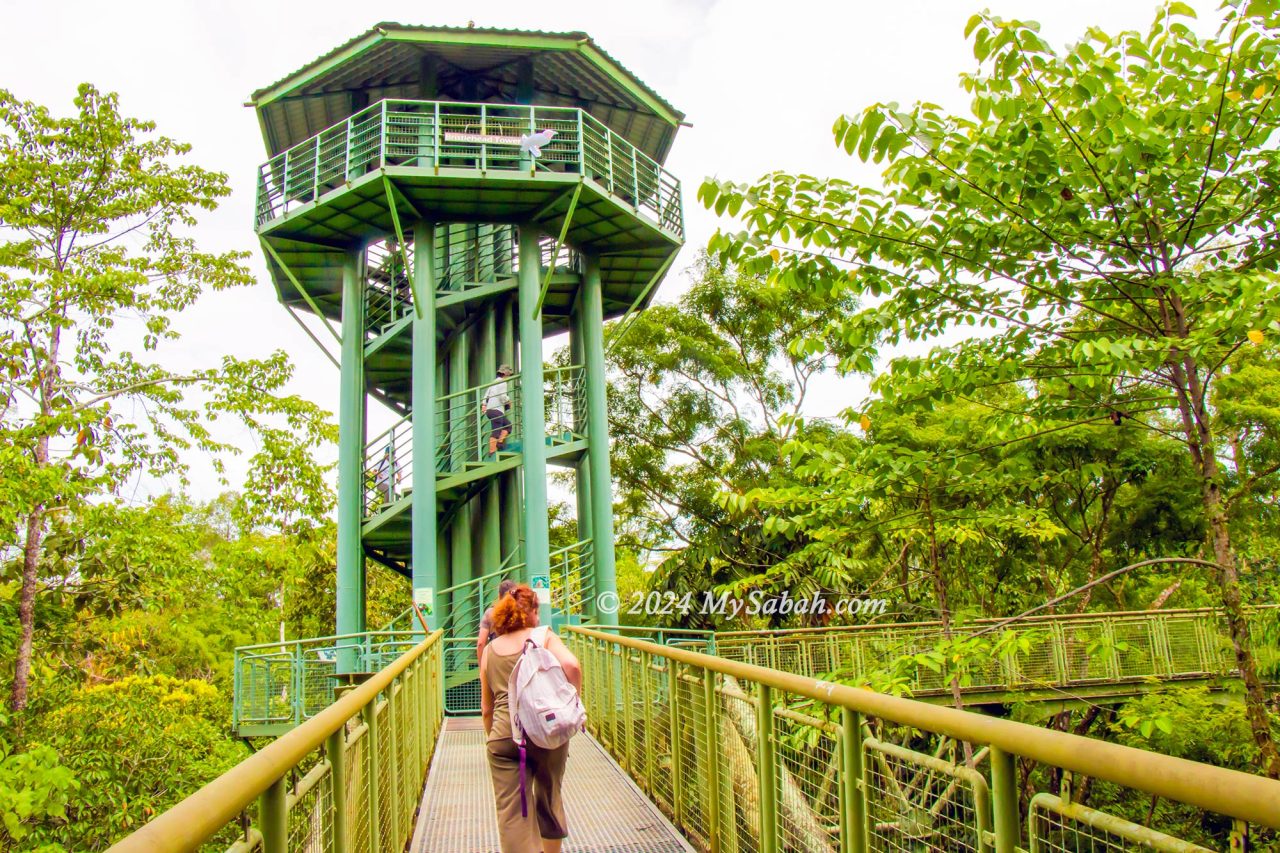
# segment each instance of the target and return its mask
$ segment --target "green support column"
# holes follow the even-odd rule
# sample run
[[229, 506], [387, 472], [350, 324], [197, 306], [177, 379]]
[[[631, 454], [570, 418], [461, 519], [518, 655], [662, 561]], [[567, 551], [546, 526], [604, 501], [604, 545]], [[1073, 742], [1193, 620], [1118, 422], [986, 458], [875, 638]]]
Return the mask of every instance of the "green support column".
[[[353, 250], [347, 254], [343, 269], [341, 372], [339, 415], [336, 634], [358, 633], [365, 630], [364, 563], [361, 530], [364, 503], [363, 486], [363, 469], [365, 445], [364, 322], [363, 250]], [[344, 649], [338, 657], [339, 672], [356, 672], [357, 664], [353, 650]]]
[[[480, 512], [480, 574], [488, 574], [498, 569], [502, 562], [500, 484], [498, 477], [492, 477], [484, 490]], [[491, 307], [485, 313], [480, 322], [477, 349], [477, 374], [479, 384], [485, 384], [495, 379], [497, 366], [496, 335], [497, 318]], [[480, 423], [485, 434], [479, 437], [481, 441], [486, 441], [489, 432], [487, 418]], [[482, 245], [486, 244], [491, 235], [487, 229]]]
[[[500, 526], [502, 557], [506, 558], [519, 548], [522, 535], [522, 505], [520, 495], [519, 472], [509, 471], [499, 475]], [[518, 362], [514, 338], [513, 300], [505, 298], [495, 306], [496, 360], [499, 364], [509, 364], [518, 371]], [[512, 437], [517, 443], [523, 440], [519, 417], [514, 419], [516, 429]], [[514, 405], [519, 405], [519, 391], [512, 394]], [[509, 260], [504, 259], [503, 272], [509, 274]], [[503, 240], [509, 240], [509, 232], [504, 232]], [[521, 561], [513, 559], [513, 563]]]
[[[434, 226], [424, 221], [414, 225], [414, 297], [420, 301], [412, 323], [413, 365], [411, 385], [414, 417], [412, 422], [413, 458], [419, 462], [412, 468], [413, 510], [411, 525], [412, 555], [412, 584], [415, 600], [435, 597], [428, 590], [438, 589], [436, 570], [437, 544], [434, 461], [436, 442], [436, 423], [435, 410], [437, 361], [436, 348], [435, 276], [434, 255], [435, 251]], [[440, 603], [433, 601], [427, 624], [434, 630], [440, 625]]]
[[[545, 413], [543, 363], [543, 328], [541, 315], [536, 311], [540, 288], [540, 253], [538, 232], [530, 226], [521, 226], [519, 230], [519, 265], [518, 274], [520, 361], [524, 487], [524, 548], [526, 560], [525, 579], [549, 575], [549, 542], [546, 476]], [[540, 620], [550, 625], [550, 605], [544, 604], [540, 609]]]
[[[603, 296], [598, 259], [586, 255], [585, 260], [581, 303], [587, 421], [591, 516], [591, 527], [593, 543], [595, 591], [597, 597], [606, 593], [616, 595], [616, 572], [613, 535], [612, 496], [608, 430], [606, 377], [603, 338]], [[600, 624], [617, 625], [616, 613], [598, 613]]]
[[[575, 465], [575, 489], [577, 537], [580, 542], [593, 538], [589, 459], [583, 455]], [[583, 319], [580, 306], [572, 313], [570, 323], [570, 364], [581, 365], [584, 361], [582, 329]], [[592, 590], [583, 602], [583, 618], [593, 622], [598, 621], [597, 600], [599, 590]], [[575, 406], [574, 415], [574, 427], [579, 431], [584, 431], [587, 418], [585, 399], [580, 397]]]
[[[472, 505], [468, 502], [453, 513], [449, 531], [451, 559], [450, 585], [457, 586], [465, 583], [473, 578], [472, 541]], [[451, 396], [451, 410], [448, 414], [450, 435], [451, 473], [460, 473], [471, 456], [476, 439], [475, 432], [478, 402], [474, 406]], [[469, 333], [459, 333], [450, 348], [448, 370], [451, 395], [469, 388]], [[451, 605], [454, 635], [463, 635], [470, 632], [474, 621], [472, 596], [465, 592], [454, 596]]]

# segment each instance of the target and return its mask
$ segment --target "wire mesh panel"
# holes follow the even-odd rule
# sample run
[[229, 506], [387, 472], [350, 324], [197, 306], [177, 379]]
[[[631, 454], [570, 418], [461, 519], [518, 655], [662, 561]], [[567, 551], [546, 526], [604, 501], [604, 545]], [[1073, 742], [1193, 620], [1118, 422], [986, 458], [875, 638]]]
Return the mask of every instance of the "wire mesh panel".
[[841, 820], [840, 751], [839, 728], [824, 720], [791, 709], [798, 705], [806, 705], [797, 698], [783, 695], [773, 710], [773, 750], [775, 757], [775, 794], [778, 850], [787, 853], [829, 853], [839, 849]]
[[984, 778], [976, 771], [892, 743], [866, 738], [863, 742], [863, 769], [866, 799], [868, 849], [875, 851], [984, 851], [983, 833], [990, 830], [988, 788]]
[[766, 745], [761, 741], [756, 721], [758, 700], [744, 691], [744, 687], [733, 678], [724, 677], [720, 692], [722, 712], [721, 734], [724, 766], [730, 783], [722, 786], [720, 808], [722, 819], [726, 820], [731, 849], [744, 853], [755, 853], [759, 848], [762, 826], [762, 806], [757, 761]]
[[379, 839], [388, 840], [394, 838], [394, 803], [392, 785], [392, 763], [395, 758], [391, 749], [391, 731], [388, 723], [387, 704], [385, 698], [374, 711], [377, 721], [375, 726], [376, 736], [370, 745], [376, 752], [376, 760], [378, 771], [376, 775], [377, 808], [369, 818], [377, 822]]
[[706, 681], [714, 676], [702, 669], [677, 664], [676, 695], [672, 708], [678, 736], [673, 765], [680, 781], [680, 825], [704, 847], [709, 847], [712, 830], [712, 800], [716, 795], [711, 767], [711, 745], [708, 741], [708, 707], [706, 701]]
[[1208, 852], [1208, 849], [1098, 810], [1065, 801], [1057, 796], [1041, 792], [1031, 799], [1029, 818], [1031, 853], [1107, 853], [1111, 851], [1136, 851], [1155, 850], [1182, 853]]
[[347, 728], [352, 729], [352, 722], [358, 723], [349, 735], [345, 758], [347, 773], [347, 790], [345, 802], [351, 853], [370, 853], [369, 822], [369, 800], [370, 778], [367, 769], [368, 728], [357, 721], [348, 721]]
[[445, 707], [448, 714], [476, 714], [480, 713], [481, 695], [481, 687], [479, 679], [479, 668], [476, 656], [476, 647], [474, 638], [456, 638], [445, 641], [444, 653], [445, 695]]
[[287, 820], [288, 850], [292, 853], [330, 853], [333, 849], [333, 816], [332, 777], [327, 764], [319, 763], [295, 788]]

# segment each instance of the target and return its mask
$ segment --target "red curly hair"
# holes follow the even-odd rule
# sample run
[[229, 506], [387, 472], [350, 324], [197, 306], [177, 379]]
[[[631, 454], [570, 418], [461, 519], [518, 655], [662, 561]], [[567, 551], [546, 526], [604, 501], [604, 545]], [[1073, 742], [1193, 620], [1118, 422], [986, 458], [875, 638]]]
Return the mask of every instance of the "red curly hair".
[[492, 618], [495, 632], [502, 635], [538, 625], [538, 615], [539, 603], [536, 593], [527, 584], [518, 584], [495, 605]]

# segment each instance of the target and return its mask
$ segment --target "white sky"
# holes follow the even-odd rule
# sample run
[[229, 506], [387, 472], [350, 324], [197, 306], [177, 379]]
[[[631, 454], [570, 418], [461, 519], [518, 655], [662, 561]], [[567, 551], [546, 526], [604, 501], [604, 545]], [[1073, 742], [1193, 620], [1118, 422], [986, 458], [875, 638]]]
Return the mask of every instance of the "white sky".
[[[214, 364], [222, 353], [261, 357], [280, 347], [291, 353], [298, 370], [292, 389], [332, 411], [336, 410], [339, 374], [276, 302], [252, 228], [254, 175], [266, 155], [253, 111], [242, 106], [248, 95], [383, 20], [413, 24], [582, 30], [683, 112], [693, 125], [678, 134], [667, 167], [683, 181], [689, 240], [676, 269], [687, 263], [716, 228], [716, 219], [696, 203], [696, 188], [706, 175], [746, 182], [773, 168], [876, 182], [878, 174], [834, 148], [830, 131], [834, 118], [877, 101], [930, 101], [958, 111], [967, 105], [956, 75], [975, 66], [962, 32], [966, 20], [986, 2], [995, 14], [1040, 21], [1043, 35], [1057, 47], [1075, 40], [1092, 24], [1107, 31], [1147, 27], [1155, 9], [1153, 0], [897, 0], [891, 3], [862, 0], [649, 0], [640, 4], [605, 0], [473, 0], [469, 3], [393, 2], [284, 2], [43, 0], [39, 2], [0, 1], [0, 27], [6, 47], [0, 54], [0, 86], [64, 114], [82, 80], [120, 93], [125, 114], [156, 121], [161, 132], [194, 145], [191, 162], [229, 174], [234, 193], [218, 211], [203, 218], [199, 237], [205, 249], [248, 249], [258, 285], [206, 298], [183, 318], [184, 348], [172, 356], [175, 368]], [[866, 387], [860, 383], [834, 380], [812, 393], [814, 415], [830, 415], [860, 399]], [[211, 475], [199, 465], [192, 488], [200, 498], [219, 491]], [[682, 274], [670, 274], [658, 298], [670, 300], [685, 286]], [[387, 420], [375, 416], [371, 430]]]

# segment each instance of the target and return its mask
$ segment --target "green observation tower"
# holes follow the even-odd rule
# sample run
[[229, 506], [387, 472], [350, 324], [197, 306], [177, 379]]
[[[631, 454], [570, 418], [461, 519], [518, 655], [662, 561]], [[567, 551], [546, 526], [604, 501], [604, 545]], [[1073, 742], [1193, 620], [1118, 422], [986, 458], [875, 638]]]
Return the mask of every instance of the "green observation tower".
[[[480, 616], [504, 576], [547, 587], [547, 610], [555, 621], [611, 623], [613, 615], [596, 611], [596, 596], [616, 588], [602, 324], [644, 308], [683, 242], [681, 186], [662, 166], [683, 116], [582, 33], [408, 26], [384, 22], [252, 96], [270, 158], [258, 171], [256, 227], [274, 284], [287, 311], [318, 314], [326, 328], [313, 335], [341, 370], [338, 473], [337, 635], [366, 633], [366, 571], [393, 570], [411, 580], [414, 599], [448, 637], [474, 637]], [[552, 467], [574, 471], [580, 541], [554, 552], [549, 548], [548, 477]], [[338, 674], [373, 670], [357, 648], [338, 645], [334, 656]], [[569, 366], [544, 365], [546, 338], [568, 332]], [[474, 647], [458, 642], [458, 656], [474, 658]]]

